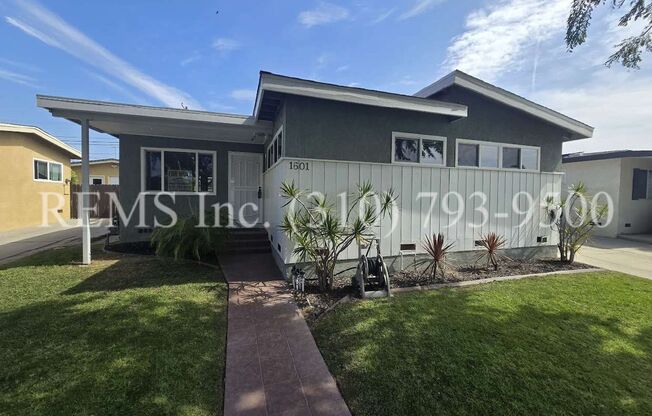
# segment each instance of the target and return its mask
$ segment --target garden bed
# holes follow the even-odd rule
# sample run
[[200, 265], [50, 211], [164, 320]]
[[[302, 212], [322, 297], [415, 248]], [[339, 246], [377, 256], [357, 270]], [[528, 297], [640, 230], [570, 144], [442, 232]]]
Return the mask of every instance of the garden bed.
[[[411, 267], [407, 267], [403, 270], [390, 275], [391, 288], [404, 288], [434, 284], [476, 280], [499, 277], [545, 273], [573, 270], [582, 270], [591, 268], [590, 266], [576, 262], [572, 264], [563, 263], [556, 259], [518, 260], [500, 259], [498, 270], [474, 265], [465, 265], [458, 267], [447, 266], [444, 271], [444, 277], [438, 272], [436, 280], [429, 276], [425, 276], [422, 272]], [[306, 282], [306, 295], [297, 296], [297, 302], [304, 315], [309, 321], [314, 320], [334, 306], [338, 301], [347, 296], [358, 297], [358, 292], [352, 285], [351, 275], [340, 275], [334, 277], [334, 287], [331, 293], [320, 293], [317, 284]]]

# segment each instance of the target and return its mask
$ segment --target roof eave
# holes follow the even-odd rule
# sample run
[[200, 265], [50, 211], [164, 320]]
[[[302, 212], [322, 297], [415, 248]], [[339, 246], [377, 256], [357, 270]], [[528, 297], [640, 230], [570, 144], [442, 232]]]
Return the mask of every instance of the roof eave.
[[455, 85], [466, 88], [512, 107], [518, 109], [543, 120], [563, 128], [572, 134], [563, 140], [568, 141], [585, 139], [593, 136], [594, 128], [586, 124], [558, 112], [526, 99], [508, 91], [488, 83], [458, 70], [454, 70], [445, 76], [419, 91], [414, 95], [423, 98], [430, 97], [438, 92]]
[[435, 114], [456, 118], [468, 117], [468, 109], [465, 105], [429, 100], [424, 100], [420, 98], [384, 92], [335, 85], [300, 79], [281, 76], [261, 71], [254, 111], [254, 117], [258, 118], [265, 91], [273, 91], [278, 93], [303, 96], [351, 103]]

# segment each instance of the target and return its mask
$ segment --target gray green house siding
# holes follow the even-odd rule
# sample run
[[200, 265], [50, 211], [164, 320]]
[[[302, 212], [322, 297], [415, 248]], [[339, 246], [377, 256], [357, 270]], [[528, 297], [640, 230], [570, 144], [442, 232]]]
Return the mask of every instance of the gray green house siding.
[[285, 149], [284, 154], [289, 157], [386, 163], [391, 163], [392, 132], [414, 133], [447, 137], [447, 166], [455, 166], [455, 139], [459, 138], [536, 146], [541, 147], [541, 170], [549, 172], [558, 171], [561, 164], [563, 130], [543, 121], [459, 87], [453, 87], [446, 92], [446, 97], [435, 97], [436, 99], [469, 105], [469, 118], [451, 121], [445, 116], [332, 101], [300, 96], [286, 95], [283, 111], [279, 113], [277, 124], [284, 123]]
[[[216, 203], [224, 203], [228, 201], [228, 151], [241, 152], [262, 153], [264, 146], [257, 144], [248, 144], [201, 140], [195, 140], [139, 136], [120, 136], [120, 159], [121, 163], [120, 176], [120, 200], [127, 214], [136, 201], [141, 190], [141, 148], [145, 147], [162, 148], [174, 148], [188, 150], [216, 151], [216, 195], [207, 195], [205, 199], [206, 207]], [[171, 203], [168, 197], [161, 197], [163, 202], [175, 210], [180, 217], [186, 216], [198, 211], [198, 197], [193, 195], [177, 195], [175, 203]], [[145, 199], [146, 213], [146, 223], [148, 227], [153, 227], [155, 216], [160, 223], [168, 223], [170, 219], [167, 215], [156, 210], [153, 195], [147, 195]], [[120, 238], [124, 241], [130, 241], [148, 239], [149, 235], [139, 232], [136, 226], [121, 227]], [[134, 215], [138, 215], [137, 209]]]

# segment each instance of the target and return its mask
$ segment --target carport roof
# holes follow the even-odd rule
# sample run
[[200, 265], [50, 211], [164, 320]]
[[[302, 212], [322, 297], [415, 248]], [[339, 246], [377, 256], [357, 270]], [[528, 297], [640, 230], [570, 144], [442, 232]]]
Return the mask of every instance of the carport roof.
[[89, 120], [89, 126], [94, 130], [116, 136], [123, 135], [141, 135], [167, 137], [185, 139], [212, 140], [251, 143], [263, 143], [267, 134], [271, 134], [272, 122], [256, 120], [253, 116], [218, 113], [203, 111], [148, 106], [42, 95], [37, 95], [37, 106], [47, 109], [54, 117], [61, 117], [77, 123], [81, 120]]

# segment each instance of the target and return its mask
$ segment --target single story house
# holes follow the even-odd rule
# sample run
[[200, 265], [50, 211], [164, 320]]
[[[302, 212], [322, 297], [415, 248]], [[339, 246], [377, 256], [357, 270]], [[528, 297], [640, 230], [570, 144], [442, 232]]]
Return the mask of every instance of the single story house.
[[[562, 171], [566, 173], [564, 182], [568, 185], [575, 184], [581, 181], [585, 183], [589, 193], [594, 195], [600, 192], [604, 192], [610, 196], [613, 202], [611, 221], [595, 229], [594, 234], [609, 237], [615, 237], [626, 234], [647, 234], [652, 233], [652, 150], [621, 150], [590, 153], [575, 153], [563, 155]], [[606, 202], [602, 197], [601, 202]]]
[[[90, 173], [89, 178], [89, 184], [94, 185], [119, 185], [119, 159], [110, 158], [108, 159], [98, 159], [89, 161], [89, 169]], [[77, 178], [81, 178], [81, 161], [75, 161], [71, 163], [72, 170]]]
[[[197, 192], [206, 195], [206, 204], [231, 201], [237, 209], [248, 203], [258, 204], [258, 211], [249, 210], [250, 217], [265, 226], [276, 260], [282, 269], [296, 261], [292, 245], [278, 228], [284, 214], [283, 201], [279, 196], [282, 181], [293, 181], [301, 188], [322, 192], [334, 199], [340, 192], [352, 192], [358, 183], [370, 180], [378, 190], [394, 189], [399, 196], [400, 220], [395, 231], [382, 239], [382, 253], [389, 258], [411, 248], [421, 252], [420, 243], [426, 235], [442, 231], [458, 252], [475, 250], [479, 236], [492, 230], [505, 236], [513, 255], [537, 254], [555, 255], [555, 234], [541, 220], [546, 214], [540, 206], [542, 193], [561, 192], [561, 159], [563, 142], [592, 137], [592, 127], [457, 70], [411, 96], [332, 84], [261, 72], [252, 115], [234, 115], [182, 109], [161, 108], [38, 95], [37, 105], [50, 111], [53, 116], [66, 118], [93, 129], [120, 138], [120, 200], [131, 205], [146, 191], [147, 228], [131, 225], [120, 230], [120, 240], [130, 241], [148, 238], [155, 216], [165, 222], [169, 217], [155, 209], [152, 195], [165, 190], [176, 194], [175, 211], [182, 215], [197, 211]], [[447, 208], [418, 197], [420, 192], [437, 193], [440, 197], [455, 191], [461, 199], [451, 198]], [[476, 192], [486, 193], [487, 223], [476, 229], [470, 224], [484, 215]], [[526, 214], [527, 199], [522, 192], [533, 194], [535, 208], [531, 217]], [[342, 258], [357, 259], [357, 248], [351, 247]], [[387, 222], [381, 223], [380, 234], [387, 232]]]
[[49, 212], [46, 218], [49, 224], [56, 224], [56, 214], [66, 220], [70, 220], [70, 182], [71, 176], [70, 159], [82, 157], [77, 150], [37, 127], [4, 123], [0, 123], [0, 175], [3, 179], [0, 183], [0, 231], [4, 231], [27, 227], [38, 226], [43, 223], [43, 201], [41, 193], [46, 192], [54, 193], [61, 198], [50, 196], [48, 202], [50, 207], [56, 207], [59, 199], [63, 200], [63, 205], [57, 209], [57, 214]]

